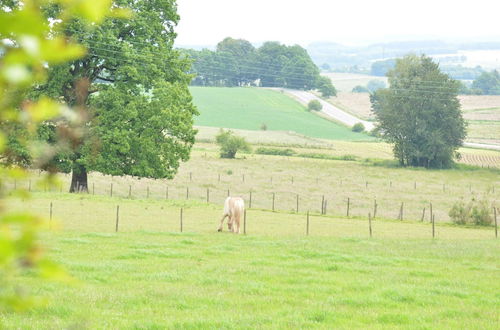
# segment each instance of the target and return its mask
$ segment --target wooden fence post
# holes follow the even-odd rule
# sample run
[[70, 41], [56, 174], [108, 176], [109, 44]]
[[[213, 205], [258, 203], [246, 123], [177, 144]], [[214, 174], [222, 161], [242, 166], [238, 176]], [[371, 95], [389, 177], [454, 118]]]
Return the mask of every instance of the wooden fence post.
[[243, 232], [245, 236], [246, 234], [246, 217], [247, 211], [245, 208], [244, 212], [243, 227]]
[[424, 206], [421, 219], [421, 221], [422, 223], [425, 217], [425, 213], [426, 209]]
[[349, 217], [350, 205], [350, 199], [348, 196], [347, 203], [347, 211], [346, 216]]
[[230, 195], [230, 191], [228, 188], [227, 193], [227, 197], [231, 196]]
[[221, 179], [220, 172], [218, 175], [218, 181], [220, 184]]
[[377, 203], [376, 198], [374, 201], [374, 208], [373, 215], [373, 219], [375, 219], [377, 211], [378, 206]]
[[186, 199], [189, 199], [189, 187], [186, 187]]
[[29, 181], [29, 186], [28, 191], [31, 192], [31, 178]]
[[50, 202], [50, 211], [49, 211], [50, 213], [49, 218], [50, 222], [52, 222], [53, 210], [53, 202]]
[[253, 207], [252, 206], [252, 190], [250, 190], [249, 195], [249, 208]]
[[435, 216], [433, 213], [432, 218], [432, 237], [435, 238]]
[[95, 183], [93, 183], [92, 186], [92, 194], [95, 195]]
[[246, 175], [242, 174], [242, 182], [245, 182], [245, 176]]
[[272, 210], [274, 213], [275, 209], [275, 194], [273, 191], [272, 206]]
[[371, 215], [369, 212], [368, 216], [369, 224], [369, 233], [371, 239], [372, 236], [372, 232], [371, 219]]
[[147, 199], [149, 199], [150, 190], [149, 192], [149, 186], [147, 186]]
[[180, 211], [180, 232], [183, 232], [183, 208], [181, 208]]
[[326, 201], [325, 199], [324, 204], [323, 214], [326, 215], [327, 211], [327, 199]]
[[114, 196], [113, 195], [113, 183], [111, 183], [110, 186], [110, 197]]
[[206, 197], [206, 202], [209, 203], [209, 188], [207, 188]]
[[189, 175], [190, 178], [190, 182], [192, 182], [192, 173], [191, 171]]
[[400, 212], [400, 219], [402, 222], [403, 218], [404, 206], [404, 202], [401, 203]]
[[167, 185], [166, 190], [166, 196], [165, 194], [166, 200], [168, 200], [169, 196], [169, 189]]
[[321, 214], [323, 215], [324, 213], [324, 209], [325, 197], [326, 196], [322, 195], [321, 210]]
[[498, 208], [494, 207], [494, 214], [495, 230], [495, 237], [498, 238], [498, 231], [497, 216], [497, 209]]
[[129, 191], [128, 198], [131, 199], [131, 192], [132, 188], [131, 190], [131, 185], [129, 185]]
[[115, 232], [118, 232], [119, 224], [119, 205], [117, 205], [116, 214], [116, 219]]
[[308, 237], [309, 233], [309, 210], [307, 211], [306, 230], [306, 234]]

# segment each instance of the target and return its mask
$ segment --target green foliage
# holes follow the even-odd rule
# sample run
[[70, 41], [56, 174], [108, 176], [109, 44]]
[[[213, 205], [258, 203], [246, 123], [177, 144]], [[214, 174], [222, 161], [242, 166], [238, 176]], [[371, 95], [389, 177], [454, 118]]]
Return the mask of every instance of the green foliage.
[[361, 123], [357, 123], [353, 125], [351, 130], [354, 132], [363, 132], [365, 129], [364, 125]]
[[461, 146], [466, 135], [466, 124], [462, 116], [458, 97], [459, 83], [440, 72], [438, 65], [433, 62], [430, 57], [410, 55], [402, 59], [397, 60], [395, 68], [388, 73], [390, 87], [386, 89], [381, 89], [371, 95], [372, 109], [378, 122], [377, 130], [387, 142], [395, 144], [393, 150], [395, 156], [403, 166], [419, 166], [437, 168], [451, 167], [453, 158], [457, 156], [457, 149]]
[[389, 59], [387, 60], [377, 61], [371, 64], [371, 75], [378, 76], [385, 76], [390, 70], [394, 68], [396, 64], [396, 60], [394, 59]]
[[222, 128], [219, 133], [216, 137], [216, 142], [220, 147], [220, 158], [227, 158], [234, 159], [238, 151], [245, 152], [251, 152], [251, 148], [249, 144], [245, 140], [243, 137], [235, 136], [231, 130], [224, 131]]
[[355, 86], [352, 90], [353, 93], [368, 93], [370, 92], [367, 87], [359, 85]]
[[323, 97], [328, 97], [335, 96], [337, 95], [337, 91], [333, 85], [330, 78], [325, 76], [321, 76], [318, 78], [317, 87], [318, 89], [321, 93]]
[[[78, 113], [45, 96], [33, 101], [28, 101], [28, 91], [34, 86], [42, 84], [46, 76], [46, 67], [64, 63], [84, 55], [84, 48], [72, 40], [60, 35], [61, 27], [73, 20], [80, 20], [90, 24], [99, 23], [108, 12], [111, 1], [72, 0], [64, 1], [46, 1], [2, 1], [0, 15], [0, 37], [4, 42], [0, 43], [0, 159], [3, 164], [0, 168], [0, 225], [0, 312], [4, 316], [5, 311], [21, 311], [34, 306], [37, 301], [23, 288], [19, 286], [19, 275], [29, 273], [35, 278], [35, 284], [40, 277], [61, 280], [69, 280], [69, 276], [56, 264], [50, 261], [44, 254], [38, 238], [39, 232], [44, 226], [45, 220], [41, 217], [25, 212], [10, 212], [3, 198], [6, 194], [6, 180], [26, 179], [28, 173], [15, 165], [27, 166], [34, 162], [41, 167], [46, 167], [55, 160], [52, 156], [56, 150], [67, 150], [74, 132], [69, 127], [65, 131], [65, 139], [62, 143], [49, 145], [35, 141], [37, 136], [45, 135], [40, 123], [58, 117], [72, 124], [71, 118], [79, 118]], [[52, 11], [52, 22], [48, 20], [46, 14], [51, 10], [43, 11], [40, 5], [58, 9]], [[13, 190], [13, 196], [20, 196], [24, 199], [31, 197], [23, 190]], [[45, 180], [49, 184], [53, 184], [53, 176], [49, 175]]]
[[480, 90], [482, 94], [487, 95], [500, 95], [500, 76], [499, 71], [495, 70], [491, 72], [484, 72], [478, 77], [474, 80], [471, 88], [475, 90]]
[[192, 77], [188, 73], [190, 66], [189, 60], [172, 48], [175, 37], [174, 27], [179, 21], [174, 0], [147, 1], [124, 0], [119, 3], [120, 7], [131, 9], [134, 14], [129, 20], [106, 18], [101, 25], [88, 30], [79, 20], [70, 21], [58, 35], [65, 38], [80, 40], [89, 51], [84, 57], [74, 61], [50, 66], [47, 82], [37, 87], [32, 94], [36, 97], [47, 95], [63, 98], [67, 105], [92, 109], [79, 124], [81, 134], [74, 140], [78, 148], [69, 158], [72, 162], [73, 178], [70, 191], [75, 191], [77, 185], [87, 190], [87, 172], [93, 170], [112, 175], [129, 175], [153, 178], [173, 178], [181, 161], [186, 161], [194, 141], [193, 116], [197, 114], [187, 87]]
[[311, 100], [308, 104], [308, 109], [314, 111], [319, 111], [323, 108], [322, 107], [321, 103], [317, 100]]
[[370, 93], [372, 93], [380, 89], [385, 88], [386, 88], [386, 86], [385, 82], [381, 80], [373, 79], [368, 82], [366, 87]]
[[288, 46], [275, 42], [266, 42], [256, 50], [248, 41], [240, 39], [226, 38], [218, 44], [215, 51], [205, 50], [199, 51], [188, 49], [182, 51], [193, 61], [192, 71], [197, 76], [192, 80], [192, 85], [201, 86], [224, 86], [228, 87], [241, 86], [253, 86], [258, 80], [263, 87], [284, 87], [296, 89], [312, 89], [316, 87], [319, 76], [319, 70], [313, 62], [305, 49], [297, 45], [293, 46]]
[[483, 226], [491, 225], [493, 221], [492, 209], [491, 204], [488, 200], [484, 199], [480, 199], [472, 198], [470, 202], [466, 203], [462, 200], [455, 202], [449, 212], [450, 217], [454, 223], [462, 225], [469, 224]]
[[268, 128], [266, 123], [262, 123], [260, 127], [261, 130], [266, 131]]
[[292, 149], [288, 148], [284, 149], [276, 148], [270, 148], [260, 147], [254, 152], [258, 154], [271, 155], [288, 156], [292, 156], [296, 154], [296, 152]]

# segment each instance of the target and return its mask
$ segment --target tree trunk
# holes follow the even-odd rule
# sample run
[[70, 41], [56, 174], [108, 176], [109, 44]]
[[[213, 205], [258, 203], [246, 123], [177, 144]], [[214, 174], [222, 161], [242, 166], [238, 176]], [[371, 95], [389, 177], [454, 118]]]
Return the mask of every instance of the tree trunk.
[[77, 164], [73, 164], [72, 177], [70, 189], [69, 193], [80, 192], [87, 192], [88, 194], [88, 188], [87, 171], [85, 167], [85, 166]]

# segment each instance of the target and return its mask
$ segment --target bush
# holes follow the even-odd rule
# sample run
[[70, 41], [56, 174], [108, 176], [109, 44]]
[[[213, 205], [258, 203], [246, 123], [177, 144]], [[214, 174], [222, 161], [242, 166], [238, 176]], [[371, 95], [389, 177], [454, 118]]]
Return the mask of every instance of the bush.
[[222, 128], [219, 133], [216, 137], [216, 142], [220, 147], [220, 158], [227, 158], [234, 159], [238, 151], [247, 152], [251, 152], [251, 148], [249, 144], [245, 140], [243, 137], [239, 137], [234, 135], [231, 130], [225, 131]]
[[308, 104], [308, 109], [310, 110], [319, 111], [323, 108], [322, 107], [321, 103], [317, 100], [311, 100]]
[[261, 130], [266, 131], [268, 127], [267, 126], [265, 123], [262, 123], [260, 127]]
[[479, 225], [484, 226], [491, 225], [493, 221], [490, 204], [487, 200], [478, 200], [473, 197], [470, 202], [466, 204], [463, 200], [456, 202], [452, 207], [449, 212], [450, 217], [454, 223], [463, 225], [466, 224]]
[[297, 153], [293, 150], [288, 148], [287, 149], [269, 148], [259, 147], [256, 151], [257, 154], [271, 155], [288, 156], [292, 156], [296, 154]]
[[363, 132], [365, 129], [364, 125], [361, 123], [355, 123], [357, 124], [353, 125], [352, 130], [354, 132]]
[[359, 86], [355, 86], [352, 90], [353, 93], [369, 93], [369, 92], [368, 88], [364, 87], [365, 86], [357, 85]]

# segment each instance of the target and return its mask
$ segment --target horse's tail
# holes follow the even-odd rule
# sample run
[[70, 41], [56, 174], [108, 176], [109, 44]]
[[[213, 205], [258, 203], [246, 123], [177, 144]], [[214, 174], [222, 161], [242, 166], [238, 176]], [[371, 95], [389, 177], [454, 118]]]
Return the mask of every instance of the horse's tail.
[[236, 198], [234, 202], [233, 216], [238, 223], [239, 225], [241, 217], [244, 212], [244, 200], [241, 198]]

